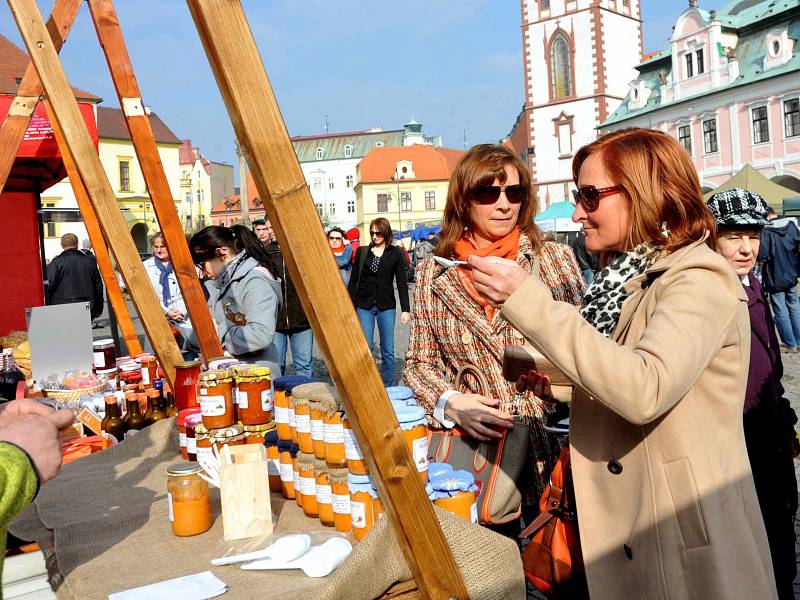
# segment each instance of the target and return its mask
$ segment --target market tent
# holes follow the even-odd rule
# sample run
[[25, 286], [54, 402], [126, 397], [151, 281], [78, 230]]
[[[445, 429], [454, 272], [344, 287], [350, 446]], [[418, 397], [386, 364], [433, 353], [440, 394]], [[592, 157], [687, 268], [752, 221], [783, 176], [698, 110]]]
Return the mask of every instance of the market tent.
[[777, 212], [782, 213], [784, 206], [784, 199], [798, 195], [795, 191], [779, 185], [771, 181], [749, 164], [746, 164], [738, 173], [716, 188], [704, 195], [704, 199], [708, 200], [713, 194], [738, 187], [758, 194], [763, 197], [767, 204]]
[[544, 211], [535, 216], [534, 220], [537, 226], [543, 231], [580, 231], [581, 225], [572, 221], [571, 217], [575, 209], [575, 205], [569, 202], [565, 201], [552, 204]]

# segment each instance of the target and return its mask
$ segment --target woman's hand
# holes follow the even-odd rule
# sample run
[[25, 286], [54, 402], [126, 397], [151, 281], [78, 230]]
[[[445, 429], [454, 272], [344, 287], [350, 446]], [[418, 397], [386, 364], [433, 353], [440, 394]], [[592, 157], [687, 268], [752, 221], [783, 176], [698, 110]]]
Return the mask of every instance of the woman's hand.
[[475, 289], [493, 306], [499, 308], [530, 275], [529, 273], [513, 261], [497, 257], [481, 257], [473, 255], [468, 257], [468, 262], [472, 266]]
[[454, 421], [470, 436], [482, 441], [489, 441], [502, 437], [503, 431], [513, 427], [512, 416], [495, 408], [499, 405], [500, 401], [477, 394], [467, 393], [452, 394], [447, 401], [445, 412], [446, 416]]
[[400, 323], [403, 325], [409, 323], [411, 315], [409, 312], [402, 312], [400, 318]]
[[169, 309], [166, 315], [168, 319], [177, 322], [184, 322], [184, 316], [182, 312], [175, 307]]
[[556, 401], [552, 394], [550, 378], [546, 375], [532, 369], [518, 378], [516, 384], [516, 389], [519, 394], [527, 391], [531, 392], [535, 396], [545, 401], [554, 402]]

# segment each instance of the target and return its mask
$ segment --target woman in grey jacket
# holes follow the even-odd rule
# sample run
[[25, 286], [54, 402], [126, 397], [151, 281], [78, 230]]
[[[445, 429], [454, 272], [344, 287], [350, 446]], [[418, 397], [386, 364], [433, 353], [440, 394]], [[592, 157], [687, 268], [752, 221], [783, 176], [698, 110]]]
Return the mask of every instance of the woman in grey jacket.
[[234, 357], [247, 362], [258, 362], [269, 366], [273, 376], [281, 376], [277, 350], [273, 342], [277, 316], [281, 301], [280, 284], [270, 258], [257, 238], [249, 229], [241, 225], [235, 225], [229, 228], [224, 226], [209, 226], [193, 235], [189, 244], [194, 263], [211, 278], [206, 285], [209, 292], [208, 304], [216, 325], [223, 348]]

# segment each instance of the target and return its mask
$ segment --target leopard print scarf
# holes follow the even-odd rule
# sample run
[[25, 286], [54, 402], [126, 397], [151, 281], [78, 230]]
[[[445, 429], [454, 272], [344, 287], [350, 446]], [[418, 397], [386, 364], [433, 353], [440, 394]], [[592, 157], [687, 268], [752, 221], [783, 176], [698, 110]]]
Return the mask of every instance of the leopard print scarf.
[[615, 329], [620, 316], [623, 303], [628, 295], [624, 288], [625, 283], [634, 277], [643, 273], [655, 263], [661, 253], [661, 247], [651, 242], [644, 242], [618, 257], [598, 273], [584, 294], [584, 305], [580, 312], [584, 318], [606, 337], [610, 337]]

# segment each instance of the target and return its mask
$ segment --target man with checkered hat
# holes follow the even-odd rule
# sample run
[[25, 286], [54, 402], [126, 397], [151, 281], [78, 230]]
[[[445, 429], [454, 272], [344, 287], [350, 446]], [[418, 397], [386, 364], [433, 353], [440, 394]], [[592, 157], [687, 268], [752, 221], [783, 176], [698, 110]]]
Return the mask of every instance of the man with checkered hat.
[[754, 480], [770, 547], [778, 593], [781, 600], [794, 600], [793, 582], [796, 572], [794, 528], [794, 517], [797, 510], [797, 488], [792, 451], [797, 417], [785, 398], [781, 380], [783, 369], [773, 318], [760, 283], [750, 274], [756, 263], [763, 230], [768, 224], [768, 208], [762, 197], [745, 189], [736, 188], [712, 195], [707, 203], [717, 222], [717, 250], [731, 265], [741, 280], [747, 295], [751, 327], [751, 352], [743, 413], [745, 439]]

